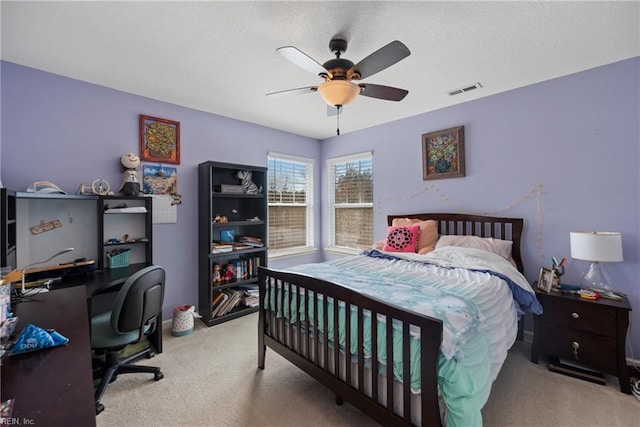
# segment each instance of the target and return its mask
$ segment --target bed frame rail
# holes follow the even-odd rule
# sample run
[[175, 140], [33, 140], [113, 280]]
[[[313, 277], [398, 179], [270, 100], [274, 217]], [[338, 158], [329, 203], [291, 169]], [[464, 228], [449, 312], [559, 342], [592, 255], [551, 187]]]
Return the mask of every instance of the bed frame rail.
[[[410, 331], [419, 330], [421, 361], [421, 395], [419, 411], [422, 425], [441, 426], [437, 384], [437, 370], [439, 351], [442, 338], [442, 321], [405, 310], [332, 283], [318, 279], [260, 267], [258, 272], [260, 292], [258, 367], [264, 370], [266, 350], [268, 346], [336, 393], [336, 403], [345, 399], [383, 425], [411, 425], [412, 405], [410, 387], [410, 360], [403, 356], [403, 380], [400, 394], [394, 387], [394, 381], [386, 381], [386, 404], [382, 400], [378, 375], [381, 364], [378, 360], [378, 345], [371, 345], [370, 369], [365, 369], [363, 334], [365, 322], [371, 322], [371, 343], [376, 343], [380, 338], [384, 340], [388, 360], [393, 360], [400, 355], [394, 355], [392, 328], [386, 327], [386, 336], [378, 337], [377, 319], [384, 318], [387, 326], [401, 324], [402, 336], [402, 354], [410, 355]], [[328, 315], [318, 316], [319, 310], [327, 314], [330, 301], [343, 303], [352, 310], [344, 310], [345, 324], [358, 326], [346, 328], [344, 342], [350, 343], [352, 334], [357, 333], [357, 348], [354, 369], [351, 363], [340, 364], [341, 353], [339, 344], [338, 309], [333, 310], [333, 325], [330, 331]], [[299, 311], [308, 315], [299, 316], [292, 322], [281, 315], [285, 311], [291, 313], [290, 307], [299, 307]], [[342, 351], [345, 361], [355, 360], [350, 347], [346, 344]], [[393, 363], [386, 363], [386, 379], [393, 379]], [[369, 392], [365, 392], [365, 382], [370, 385]]]
[[439, 235], [465, 235], [483, 237], [491, 237], [499, 239], [512, 241], [512, 256], [519, 271], [523, 273], [524, 271], [520, 247], [524, 223], [524, 219], [518, 218], [496, 217], [490, 217], [479, 215], [447, 213], [420, 213], [418, 214], [394, 215], [388, 215], [388, 225], [392, 224], [393, 219], [398, 218], [415, 218], [423, 220], [433, 220], [437, 221]]

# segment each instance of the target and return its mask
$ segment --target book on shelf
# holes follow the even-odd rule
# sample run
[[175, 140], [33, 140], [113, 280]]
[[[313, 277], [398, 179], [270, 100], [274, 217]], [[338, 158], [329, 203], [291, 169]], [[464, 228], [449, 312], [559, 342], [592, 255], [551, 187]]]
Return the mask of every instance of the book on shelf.
[[217, 242], [213, 242], [211, 246], [211, 253], [220, 253], [229, 252], [233, 251], [233, 244], [227, 243]]
[[244, 245], [254, 248], [259, 248], [264, 247], [264, 244], [260, 242], [256, 242], [246, 241], [248, 242], [243, 242]]
[[217, 317], [223, 316], [225, 314], [226, 310], [229, 305], [231, 301], [231, 296], [232, 295], [227, 292], [225, 292], [225, 298], [224, 300], [219, 306], [212, 314], [212, 318]]
[[242, 289], [244, 292], [255, 295], [258, 295], [259, 291], [259, 287], [258, 285], [253, 283], [248, 283], [250, 284], [243, 284], [238, 286], [238, 289]]
[[231, 311], [243, 302], [243, 298], [245, 295], [244, 291], [239, 289], [231, 289], [226, 289], [219, 291], [214, 291], [220, 294], [219, 301], [216, 296], [218, 303], [212, 304], [211, 319], [223, 316], [230, 313]]
[[239, 259], [232, 262], [233, 279], [238, 280], [245, 280], [257, 277], [258, 269], [260, 265], [260, 257], [256, 256], [243, 259]]
[[242, 284], [237, 287], [238, 290], [242, 291], [242, 304], [247, 307], [255, 307], [259, 305], [259, 288], [257, 284]]
[[256, 237], [250, 236], [242, 236], [241, 238], [240, 236], [240, 241], [250, 241], [259, 243], [262, 242], [262, 239]]
[[244, 236], [239, 239], [240, 243], [254, 247], [264, 247], [264, 242], [263, 244], [262, 239], [250, 236]]
[[241, 293], [236, 290], [230, 289], [225, 292], [228, 296], [227, 300], [223, 306], [217, 314], [217, 317], [225, 315], [229, 313], [237, 306], [240, 301]]
[[248, 244], [240, 243], [239, 242], [233, 244], [233, 250], [235, 251], [247, 249], [252, 249], [255, 247]]
[[257, 307], [259, 304], [259, 297], [257, 296], [244, 296], [243, 298], [243, 302], [244, 306], [249, 307]]
[[244, 192], [242, 185], [225, 184], [221, 184], [219, 185], [215, 185], [213, 186], [214, 192], [223, 193], [239, 194], [243, 194]]
[[211, 318], [214, 318], [228, 299], [228, 294], [222, 291], [214, 290], [212, 296], [212, 301]]

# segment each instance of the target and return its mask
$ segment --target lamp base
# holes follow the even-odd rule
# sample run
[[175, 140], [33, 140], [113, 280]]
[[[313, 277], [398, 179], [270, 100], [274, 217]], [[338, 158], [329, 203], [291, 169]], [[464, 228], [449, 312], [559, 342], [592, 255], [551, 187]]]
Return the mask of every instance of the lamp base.
[[610, 284], [611, 282], [608, 275], [601, 264], [597, 262], [592, 262], [589, 269], [585, 274], [582, 279], [580, 283], [581, 287], [586, 288], [593, 290], [607, 292], [613, 292], [614, 290]]

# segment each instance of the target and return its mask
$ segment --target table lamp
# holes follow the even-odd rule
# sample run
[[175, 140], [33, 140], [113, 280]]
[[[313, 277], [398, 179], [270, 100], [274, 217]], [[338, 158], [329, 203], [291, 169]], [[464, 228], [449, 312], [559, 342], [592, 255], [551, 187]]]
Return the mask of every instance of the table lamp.
[[23, 295], [25, 292], [25, 278], [27, 269], [28, 269], [37, 265], [44, 264], [61, 255], [76, 250], [73, 248], [66, 248], [54, 254], [47, 259], [46, 260], [33, 263], [29, 264], [22, 269], [22, 285], [21, 290]]
[[594, 232], [570, 232], [570, 241], [571, 257], [575, 259], [589, 261], [591, 262], [589, 270], [584, 275], [580, 283], [581, 286], [596, 290], [612, 291], [609, 278], [601, 263], [608, 262], [623, 262], [623, 254], [621, 233], [617, 232]]

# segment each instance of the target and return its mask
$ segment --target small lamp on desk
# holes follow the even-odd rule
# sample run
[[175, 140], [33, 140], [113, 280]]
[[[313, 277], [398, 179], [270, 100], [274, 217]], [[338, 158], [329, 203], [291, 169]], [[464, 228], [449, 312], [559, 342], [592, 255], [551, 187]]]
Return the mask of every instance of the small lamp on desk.
[[34, 267], [34, 266], [46, 263], [57, 257], [61, 255], [76, 250], [73, 248], [66, 248], [54, 254], [46, 260], [33, 263], [29, 264], [22, 269], [22, 282], [21, 291], [23, 295], [25, 292], [25, 278], [26, 274], [25, 274], [28, 269]]
[[623, 254], [621, 233], [617, 232], [594, 232], [570, 232], [570, 237], [571, 257], [575, 259], [590, 261], [591, 263], [589, 270], [585, 273], [580, 283], [582, 287], [609, 292], [613, 291], [609, 278], [601, 263], [606, 262], [623, 262]]

